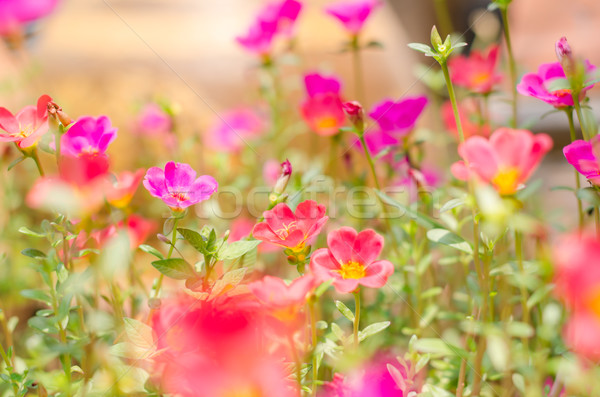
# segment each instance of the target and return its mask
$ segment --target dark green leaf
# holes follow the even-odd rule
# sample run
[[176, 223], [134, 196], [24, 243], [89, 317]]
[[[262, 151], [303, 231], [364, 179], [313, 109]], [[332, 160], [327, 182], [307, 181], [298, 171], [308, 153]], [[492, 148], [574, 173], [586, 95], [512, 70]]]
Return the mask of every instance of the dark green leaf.
[[239, 240], [241, 241], [236, 241], [230, 244], [224, 244], [216, 255], [219, 260], [229, 260], [236, 259], [256, 248], [261, 242], [260, 240]]
[[180, 280], [184, 280], [196, 276], [196, 274], [191, 265], [184, 260], [180, 258], [172, 258], [152, 262], [152, 265], [160, 272], [167, 277]]
[[160, 259], [164, 259], [164, 256], [155, 248], [149, 245], [141, 244], [138, 248], [144, 252], [148, 253]]
[[40, 290], [27, 289], [20, 292], [23, 297], [30, 299], [41, 301], [50, 305], [52, 304], [52, 300], [50, 296], [45, 292]]
[[474, 252], [470, 244], [461, 237], [447, 230], [443, 229], [432, 229], [427, 232], [427, 238], [432, 241], [441, 244], [446, 245], [464, 252], [471, 254]]
[[206, 247], [206, 243], [204, 239], [201, 234], [195, 231], [189, 229], [181, 228], [176, 229], [186, 241], [199, 252], [205, 255], [208, 254]]
[[42, 259], [46, 257], [45, 253], [39, 250], [31, 248], [28, 248], [21, 251], [22, 254], [31, 258], [38, 259]]

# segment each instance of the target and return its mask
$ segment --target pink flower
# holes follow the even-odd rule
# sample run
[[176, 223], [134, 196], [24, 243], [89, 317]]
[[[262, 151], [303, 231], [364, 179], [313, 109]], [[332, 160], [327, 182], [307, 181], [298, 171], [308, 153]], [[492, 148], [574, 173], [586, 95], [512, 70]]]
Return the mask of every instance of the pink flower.
[[61, 155], [79, 156], [83, 154], [103, 154], [107, 151], [108, 146], [116, 137], [116, 133], [117, 129], [112, 127], [109, 118], [105, 116], [101, 116], [97, 118], [89, 117], [83, 117], [76, 121], [61, 138]]
[[[369, 131], [365, 133], [364, 138], [371, 155], [376, 156], [380, 156], [379, 158], [391, 164], [394, 160], [394, 154], [392, 148], [400, 144], [399, 140], [394, 137], [390, 133], [380, 129], [373, 131]], [[365, 153], [359, 138], [355, 139], [355, 147], [359, 149], [363, 153]], [[384, 150], [389, 150], [389, 153], [380, 155]]]
[[563, 336], [568, 347], [580, 356], [596, 362], [600, 359], [600, 338], [597, 337], [600, 333], [600, 313], [593, 313], [585, 311], [579, 311], [572, 315], [565, 328]]
[[[228, 240], [230, 242], [238, 241], [246, 238], [251, 235], [255, 223], [249, 219], [240, 217], [239, 217], [233, 221], [230, 226], [230, 232]], [[258, 247], [258, 252], [262, 252], [264, 253], [271, 252], [275, 252], [280, 250], [278, 246], [271, 244], [267, 242], [261, 242]], [[278, 166], [279, 169], [279, 163]]]
[[563, 148], [563, 153], [568, 162], [581, 174], [587, 178], [589, 182], [600, 187], [600, 136], [595, 136], [590, 141], [578, 140], [575, 141]]
[[357, 233], [353, 228], [343, 227], [330, 233], [327, 238], [328, 248], [320, 248], [311, 255], [310, 269], [320, 282], [333, 279], [333, 284], [337, 291], [341, 293], [354, 291], [360, 285], [368, 287], [379, 288], [385, 285], [389, 276], [394, 272], [394, 265], [386, 260], [376, 260], [383, 248], [384, 238], [373, 230], [369, 229]]
[[301, 106], [301, 112], [304, 119], [314, 132], [320, 135], [329, 136], [337, 134], [345, 122], [346, 117], [344, 111], [343, 102], [340, 96], [341, 83], [334, 77], [327, 77], [314, 73], [305, 76], [305, 84], [308, 97], [304, 101]]
[[279, 203], [272, 210], [266, 211], [263, 214], [265, 221], [255, 225], [252, 233], [254, 238], [297, 251], [303, 250], [307, 242], [318, 235], [329, 218], [325, 214], [326, 210], [324, 205], [319, 205], [314, 201], [308, 200], [299, 204], [294, 213], [286, 203]]
[[149, 191], [152, 196], [159, 198], [174, 211], [181, 211], [190, 206], [208, 199], [217, 189], [217, 182], [212, 176], [204, 175], [196, 178], [196, 172], [188, 164], [171, 162], [166, 163], [164, 170], [157, 167], [150, 168], [147, 172], [143, 183], [145, 188]]
[[[458, 107], [459, 114], [465, 139], [474, 136], [479, 136], [488, 137], [490, 134], [490, 127], [476, 120], [479, 118], [476, 109], [476, 104], [471, 100], [464, 100]], [[441, 106], [442, 118], [447, 129], [458, 139], [459, 136], [451, 102], [447, 101]]]
[[112, 205], [119, 208], [123, 208], [127, 206], [131, 200], [144, 176], [145, 170], [143, 169], [139, 169], [134, 172], [124, 171], [117, 175], [115, 181], [107, 180], [106, 191], [105, 193], [107, 201]]
[[262, 134], [265, 128], [265, 121], [250, 109], [240, 108], [223, 113], [220, 118], [216, 120], [212, 127], [207, 131], [208, 135], [206, 141], [211, 148], [221, 151], [230, 152], [238, 152], [247, 145], [247, 141], [254, 139]]
[[407, 135], [415, 126], [418, 119], [428, 102], [425, 96], [407, 97], [397, 102], [387, 99], [375, 105], [369, 114], [370, 117], [377, 122], [381, 130], [401, 136]]
[[42, 95], [37, 102], [37, 106], [27, 106], [18, 112], [16, 116], [5, 108], [0, 107], [0, 141], [5, 142], [16, 142], [20, 149], [24, 149], [35, 145], [41, 137], [47, 132], [49, 128], [47, 120], [48, 119], [47, 106], [52, 99], [47, 95]]
[[90, 237], [95, 240], [98, 247], [101, 248], [105, 246], [107, 242], [114, 237], [117, 236], [120, 230], [124, 230], [127, 234], [130, 242], [130, 248], [133, 250], [137, 249], [139, 245], [146, 241], [147, 239], [157, 228], [156, 222], [146, 219], [141, 216], [133, 214], [126, 219], [126, 221], [121, 221], [116, 224], [113, 224], [103, 229], [90, 233]]
[[162, 107], [154, 103], [149, 103], [144, 106], [137, 117], [136, 129], [139, 134], [152, 136], [171, 133], [173, 125], [171, 116], [164, 111]]
[[271, 159], [271, 160], [266, 161], [263, 167], [263, 179], [267, 186], [274, 187], [279, 177], [281, 169], [281, 166], [279, 161]]
[[349, 1], [342, 1], [331, 5], [325, 8], [326, 12], [336, 18], [341, 22], [348, 33], [354, 36], [359, 34], [372, 11], [383, 4], [380, 0], [351, 0]]
[[546, 134], [534, 134], [527, 130], [521, 130], [506, 128], [500, 128], [493, 133], [489, 139], [478, 136], [471, 137], [459, 146], [458, 151], [463, 160], [453, 164], [451, 170], [456, 179], [468, 180], [470, 172], [485, 182], [492, 184], [501, 195], [510, 195], [515, 193], [527, 180], [540, 163], [543, 157], [552, 147], [552, 139]]
[[245, 35], [236, 37], [236, 41], [247, 50], [261, 56], [266, 57], [272, 50], [274, 40], [279, 33], [285, 36], [289, 36], [293, 30], [293, 26], [298, 16], [302, 6], [300, 2], [293, 0], [285, 0], [269, 4], [261, 10]]
[[0, 2], [0, 36], [7, 36], [19, 31], [23, 25], [41, 18], [51, 13], [55, 8], [60, 0], [4, 0]]
[[413, 202], [418, 199], [418, 194], [421, 192], [430, 192], [441, 184], [442, 179], [439, 172], [432, 168], [425, 166], [421, 166], [420, 169], [414, 168], [409, 162], [407, 158], [405, 158], [394, 165], [395, 174], [399, 177], [396, 181], [395, 185], [404, 187], [408, 196], [409, 201]]
[[[517, 90], [520, 94], [537, 98], [557, 108], [569, 107], [574, 105], [570, 89], [561, 89], [554, 91], [549, 91], [548, 87], [553, 80], [561, 78], [566, 78], [563, 68], [558, 61], [553, 63], [546, 63], [539, 66], [537, 73], [531, 73], [525, 74], [517, 86]], [[586, 73], [592, 73], [597, 68], [585, 60], [585, 65]], [[587, 91], [593, 87], [593, 84], [582, 89], [580, 100], [584, 99]]]
[[277, 277], [266, 276], [261, 280], [249, 283], [248, 287], [253, 294], [267, 307], [274, 309], [291, 308], [299, 309], [304, 305], [309, 294], [317, 285], [316, 279], [311, 274], [307, 274], [294, 280], [291, 284], [287, 285], [283, 280]]
[[492, 45], [484, 52], [473, 50], [469, 56], [460, 55], [450, 59], [448, 64], [450, 71], [452, 82], [457, 85], [479, 94], [488, 94], [493, 90], [494, 86], [500, 82], [502, 78], [501, 74], [496, 73], [499, 57], [499, 45]]

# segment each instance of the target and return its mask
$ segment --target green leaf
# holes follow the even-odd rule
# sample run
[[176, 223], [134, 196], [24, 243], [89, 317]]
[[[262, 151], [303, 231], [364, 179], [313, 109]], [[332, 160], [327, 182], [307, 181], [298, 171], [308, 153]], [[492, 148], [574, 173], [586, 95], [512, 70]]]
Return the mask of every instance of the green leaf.
[[32, 248], [27, 248], [23, 250], [22, 249], [21, 254], [31, 258], [38, 259], [42, 259], [46, 257], [45, 253], [39, 250]]
[[20, 227], [18, 231], [23, 234], [25, 234], [34, 237], [42, 238], [46, 237], [46, 234], [40, 233], [38, 233], [24, 226], [22, 227]]
[[443, 229], [433, 229], [428, 231], [427, 232], [427, 238], [432, 241], [441, 244], [454, 248], [469, 254], [473, 254], [473, 250], [470, 244], [461, 237], [447, 230]]
[[355, 317], [353, 313], [343, 302], [336, 300], [335, 305], [342, 315], [352, 322], [356, 321], [355, 320]]
[[26, 159], [26, 157], [20, 157], [10, 163], [7, 169], [7, 171], [9, 171], [17, 165]]
[[553, 284], [549, 284], [543, 286], [535, 291], [529, 298], [527, 302], [527, 306], [530, 310], [531, 309], [545, 298], [547, 297], [550, 292], [554, 289], [554, 285]]
[[436, 286], [438, 287], [433, 287], [425, 291], [421, 294], [421, 299], [426, 299], [431, 298], [437, 296], [442, 293], [443, 290], [442, 287]]
[[508, 334], [514, 337], [523, 338], [529, 338], [533, 336], [535, 332], [532, 326], [528, 324], [521, 322], [514, 322], [507, 324], [506, 328]]
[[199, 252], [205, 255], [209, 253], [206, 250], [206, 243], [204, 239], [201, 234], [195, 231], [189, 229], [181, 228], [176, 229], [188, 243]]
[[28, 320], [28, 325], [33, 328], [43, 333], [50, 334], [57, 334], [59, 331], [54, 318], [33, 317]]
[[551, 92], [552, 92], [565, 89], [569, 89], [571, 88], [569, 80], [565, 78], [556, 78], [546, 83], [546, 89]]
[[465, 204], [465, 200], [461, 198], [455, 198], [457, 199], [452, 199], [447, 202], [441, 207], [440, 212], [441, 213], [443, 213], [455, 208], [461, 206]]
[[184, 280], [196, 276], [196, 274], [191, 265], [190, 265], [184, 260], [180, 258], [173, 258], [169, 259], [165, 259], [152, 262], [152, 265], [160, 272], [167, 277], [180, 280]]
[[591, 187], [586, 187], [588, 188], [583, 188], [576, 191], [576, 195], [579, 199], [587, 202], [594, 206], [600, 206], [600, 198], [597, 193], [595, 189]]
[[414, 344], [414, 348], [418, 351], [422, 353], [428, 353], [435, 354], [443, 356], [453, 356], [464, 357], [467, 353], [462, 349], [450, 344], [440, 339], [436, 338], [424, 338], [416, 340]]
[[213, 298], [232, 289], [236, 286], [241, 283], [246, 274], [247, 268], [241, 268], [239, 269], [233, 270], [226, 273], [218, 280], [215, 283], [211, 291], [210, 297]]
[[359, 341], [361, 341], [382, 331], [389, 327], [391, 323], [390, 321], [383, 321], [385, 322], [380, 322], [372, 324], [368, 326], [361, 331], [359, 331]]
[[331, 329], [333, 333], [338, 339], [338, 340], [343, 341], [344, 339], [344, 333], [342, 329], [335, 323], [332, 323], [331, 325]]
[[164, 257], [157, 249], [149, 245], [143, 244], [138, 247], [138, 248], [144, 252], [145, 252], [154, 256], [162, 260]]
[[217, 254], [217, 258], [220, 260], [229, 260], [236, 259], [256, 248], [262, 241], [258, 240], [241, 240], [228, 244], [224, 244]]
[[37, 300], [46, 303], [50, 306], [52, 304], [52, 300], [50, 296], [45, 292], [40, 290], [26, 289], [27, 290], [23, 290], [19, 293], [24, 297], [30, 299]]
[[409, 42], [408, 47], [414, 50], [424, 53], [426, 55], [431, 56], [435, 53], [433, 53], [433, 49], [429, 46], [421, 43], [410, 43]]
[[138, 347], [143, 349], [147, 349], [151, 350], [155, 348], [153, 332], [152, 328], [146, 324], [132, 318], [124, 318], [124, 327], [127, 337], [131, 343]]

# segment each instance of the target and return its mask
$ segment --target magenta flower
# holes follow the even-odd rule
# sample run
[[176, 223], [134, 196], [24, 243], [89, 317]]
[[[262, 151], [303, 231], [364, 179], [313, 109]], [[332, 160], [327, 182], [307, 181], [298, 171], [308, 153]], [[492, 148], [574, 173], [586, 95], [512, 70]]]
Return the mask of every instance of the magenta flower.
[[147, 172], [143, 184], [152, 196], [159, 198], [174, 211], [181, 211], [190, 206], [208, 199], [217, 189], [218, 184], [212, 176], [204, 175], [196, 178], [196, 173], [188, 164], [171, 162], [166, 163], [164, 170], [157, 167], [152, 167]]
[[307, 243], [319, 234], [324, 225], [329, 218], [325, 214], [326, 210], [324, 205], [318, 205], [315, 201], [307, 200], [298, 205], [294, 213], [287, 204], [283, 203], [278, 204], [271, 210], [263, 212], [265, 221], [255, 225], [252, 233], [254, 238], [284, 247], [292, 250], [298, 252], [304, 249]]
[[341, 84], [337, 78], [333, 77], [327, 77], [314, 73], [305, 76], [305, 84], [308, 97], [301, 105], [301, 112], [304, 119], [314, 132], [320, 135], [329, 136], [337, 134], [339, 130], [344, 124], [346, 119], [343, 102], [340, 96]]
[[422, 191], [428, 192], [441, 185], [442, 179], [440, 174], [436, 169], [425, 166], [421, 166], [420, 169], [414, 168], [409, 162], [407, 158], [404, 158], [394, 164], [394, 172], [398, 177], [395, 182], [395, 185], [402, 187], [406, 190], [401, 193], [407, 193], [408, 201], [413, 202], [418, 198], [418, 193]]
[[360, 284], [367, 287], [378, 288], [384, 286], [388, 278], [394, 271], [394, 267], [392, 263], [386, 260], [376, 260], [383, 248], [384, 240], [382, 236], [370, 229], [365, 230], [358, 233], [352, 227], [343, 227], [330, 233], [327, 238], [328, 248], [322, 248], [315, 251], [311, 256], [310, 269], [318, 280], [324, 282], [332, 279], [335, 289], [341, 293], [353, 292]]
[[16, 116], [5, 108], [0, 107], [0, 142], [16, 142], [20, 149], [24, 149], [35, 145], [41, 137], [47, 132], [49, 128], [47, 120], [48, 119], [47, 106], [52, 99], [47, 95], [42, 95], [37, 102], [37, 106], [27, 106], [18, 112]]
[[288, 285], [281, 279], [277, 277], [267, 276], [260, 280], [247, 284], [250, 291], [268, 308], [278, 311], [287, 309], [287, 314], [296, 314], [304, 305], [309, 294], [318, 284], [315, 278], [310, 273], [296, 279]]
[[352, 0], [350, 1], [342, 1], [326, 7], [325, 11], [340, 21], [349, 34], [355, 36], [359, 34], [372, 11], [383, 4], [380, 0]]
[[230, 152], [239, 152], [242, 148], [246, 146], [248, 140], [251, 140], [261, 135], [265, 129], [265, 121], [251, 109], [243, 108], [239, 108], [223, 113], [207, 131], [206, 142], [211, 148], [221, 151]]
[[[570, 89], [561, 89], [551, 92], [548, 88], [550, 83], [555, 79], [562, 78], [566, 78], [563, 68], [558, 61], [553, 63], [546, 63], [539, 66], [537, 73], [529, 73], [524, 75], [521, 81], [517, 86], [517, 90], [520, 94], [537, 98], [557, 108], [569, 107], [574, 105]], [[587, 74], [592, 73], [597, 68], [585, 60], [585, 68]], [[584, 99], [587, 91], [593, 87], [593, 84], [582, 89], [580, 100]]]
[[483, 181], [489, 183], [502, 195], [509, 195], [514, 194], [536, 169], [544, 156], [552, 147], [553, 143], [551, 138], [546, 134], [534, 134], [527, 130], [522, 130], [506, 128], [500, 128], [491, 135], [489, 140], [480, 136], [474, 136], [459, 145], [458, 151], [463, 160], [453, 164], [451, 168], [452, 173], [457, 179], [468, 180], [469, 176], [474, 175]]
[[[390, 150], [400, 143], [398, 139], [388, 132], [380, 129], [373, 131], [369, 131], [365, 133], [364, 138], [367, 146], [371, 155], [376, 156], [382, 160], [392, 164], [394, 160], [394, 153]], [[356, 138], [355, 141], [355, 147], [363, 153], [364, 153], [360, 139]], [[379, 154], [385, 150], [390, 151], [385, 154]]]
[[503, 76], [496, 72], [499, 58], [499, 45], [491, 45], [485, 52], [474, 51], [468, 56], [460, 55], [450, 59], [448, 66], [450, 70], [452, 82], [458, 86], [464, 87], [472, 92], [480, 94], [489, 94], [493, 89], [501, 80]]
[[425, 96], [407, 97], [397, 102], [390, 99], [385, 100], [375, 105], [368, 115], [377, 122], [381, 130], [401, 136], [407, 135], [414, 127], [418, 119], [428, 102]]
[[236, 37], [236, 41], [250, 52], [264, 57], [268, 56], [272, 49], [274, 41], [278, 33], [284, 36], [290, 36], [293, 30], [293, 26], [301, 10], [302, 4], [294, 0], [284, 0], [279, 2], [269, 4], [261, 10], [245, 35]]
[[112, 127], [109, 118], [105, 116], [101, 116], [96, 118], [86, 116], [81, 118], [75, 122], [61, 138], [61, 155], [80, 156], [86, 154], [103, 154], [107, 151], [108, 146], [116, 137], [117, 129]]
[[563, 152], [567, 160], [578, 172], [584, 176], [593, 184], [600, 187], [600, 136], [596, 136], [590, 140], [592, 141], [577, 140], [563, 148]]
[[160, 106], [154, 103], [149, 103], [144, 106], [138, 116], [136, 128], [139, 134], [153, 136], [172, 132], [171, 131], [173, 126], [171, 116], [164, 111]]
[[0, 3], [0, 36], [6, 36], [14, 33], [20, 30], [23, 25], [41, 18], [51, 13], [58, 4], [59, 0], [2, 0]]

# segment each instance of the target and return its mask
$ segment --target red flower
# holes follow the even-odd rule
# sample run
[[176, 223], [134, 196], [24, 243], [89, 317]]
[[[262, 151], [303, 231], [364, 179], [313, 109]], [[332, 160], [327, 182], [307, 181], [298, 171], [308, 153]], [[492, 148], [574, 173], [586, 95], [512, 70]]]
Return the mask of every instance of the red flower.
[[451, 74], [452, 82], [457, 85], [464, 87], [475, 93], [484, 94], [490, 93], [495, 85], [500, 82], [502, 76], [495, 71], [499, 58], [499, 45], [492, 45], [484, 52], [472, 51], [469, 57], [461, 55], [450, 59], [448, 64]]
[[283, 203], [278, 204], [271, 210], [263, 212], [265, 221], [255, 225], [253, 232], [254, 238], [282, 246], [297, 251], [301, 251], [305, 246], [308, 240], [318, 235], [325, 223], [329, 219], [325, 214], [326, 210], [324, 205], [319, 205], [314, 201], [308, 200], [299, 204], [294, 213], [287, 204]]
[[47, 120], [48, 118], [47, 107], [51, 99], [48, 95], [42, 95], [37, 102], [37, 106], [27, 106], [20, 111], [15, 115], [5, 108], [0, 107], [0, 137], [0, 141], [9, 142], [16, 142], [20, 149], [24, 149], [29, 147], [35, 145], [42, 135], [46, 133], [49, 129]]
[[389, 276], [393, 273], [394, 267], [392, 263], [386, 260], [375, 261], [383, 249], [384, 241], [382, 236], [370, 229], [365, 230], [358, 233], [351, 227], [343, 227], [338, 230], [331, 232], [328, 236], [328, 248], [323, 248], [315, 251], [311, 257], [310, 268], [314, 275], [321, 281], [334, 280], [333, 284], [338, 292], [352, 292], [360, 285], [368, 287], [379, 288], [385, 285]]

